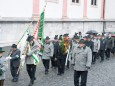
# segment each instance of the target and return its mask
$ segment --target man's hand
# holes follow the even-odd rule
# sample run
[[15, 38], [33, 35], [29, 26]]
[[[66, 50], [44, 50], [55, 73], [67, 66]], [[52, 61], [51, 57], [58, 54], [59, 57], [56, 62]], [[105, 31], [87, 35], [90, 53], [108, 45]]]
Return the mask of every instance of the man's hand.
[[86, 70], [89, 70], [91, 68], [87, 66], [86, 65]]
[[9, 57], [6, 57], [7, 60], [12, 58], [8, 56]]

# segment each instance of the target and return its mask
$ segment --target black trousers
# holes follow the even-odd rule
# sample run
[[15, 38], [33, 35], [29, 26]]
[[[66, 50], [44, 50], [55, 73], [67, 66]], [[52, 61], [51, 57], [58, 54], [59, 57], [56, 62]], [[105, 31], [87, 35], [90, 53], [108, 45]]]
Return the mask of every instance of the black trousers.
[[[76, 71], [75, 69], [74, 74], [74, 86], [86, 86], [87, 80], [88, 71]], [[81, 76], [81, 84], [79, 83], [79, 79]]]
[[65, 67], [66, 57], [61, 57], [63, 58], [58, 58], [57, 62], [58, 60], [58, 72], [59, 74], [63, 74], [65, 70]]
[[4, 86], [4, 80], [0, 80], [0, 86]]
[[56, 57], [54, 54], [53, 57], [51, 59], [51, 63], [52, 67], [57, 67], [57, 61], [56, 59], [55, 61]]
[[105, 53], [106, 54], [106, 58], [110, 58], [110, 55], [111, 49], [108, 49], [108, 47]]
[[99, 50], [99, 56], [101, 57], [101, 61], [105, 60], [104, 59], [104, 56], [105, 50]]
[[[20, 67], [15, 67], [10, 65], [10, 68], [11, 74], [13, 78], [13, 79], [17, 79], [18, 81], [19, 75], [18, 68]], [[18, 73], [17, 74], [17, 72], [18, 72]]]
[[50, 59], [43, 59], [42, 62], [43, 60], [43, 64], [45, 68], [45, 71], [48, 72], [50, 63]]
[[92, 57], [92, 62], [96, 62], [97, 56], [97, 52], [93, 52]]
[[37, 65], [31, 64], [26, 64], [26, 68], [29, 76], [31, 80], [35, 81], [34, 80], [35, 78], [36, 66]]

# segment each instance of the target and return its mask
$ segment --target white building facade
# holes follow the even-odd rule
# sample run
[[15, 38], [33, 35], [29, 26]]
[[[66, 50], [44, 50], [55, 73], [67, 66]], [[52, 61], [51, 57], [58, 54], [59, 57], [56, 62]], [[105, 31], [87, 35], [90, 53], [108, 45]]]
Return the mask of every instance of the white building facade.
[[[17, 42], [22, 35], [26, 28], [28, 24], [32, 21], [34, 21], [33, 25], [31, 26], [32, 30], [34, 28], [37, 21], [40, 16], [40, 13], [43, 11], [44, 7], [45, 6], [46, 6], [45, 11], [45, 19], [44, 30], [44, 34], [45, 36], [49, 36], [52, 38], [56, 35], [64, 34], [65, 33], [69, 33], [71, 37], [72, 36], [73, 36], [75, 32], [82, 32], [83, 34], [84, 35], [87, 31], [92, 29], [95, 30], [100, 33], [105, 32], [115, 32], [115, 13], [113, 9], [115, 8], [115, 4], [114, 6], [115, 0], [32, 0], [32, 4], [34, 4], [29, 7], [29, 6], [25, 9], [21, 9], [26, 11], [27, 8], [31, 10], [33, 6], [33, 10], [30, 13], [32, 13], [28, 15], [32, 15], [28, 18], [23, 18], [17, 17], [19, 18], [0, 18], [0, 46], [7, 46]], [[29, 3], [31, 0], [28, 0]], [[21, 10], [18, 11], [21, 12]], [[47, 1], [47, 6], [46, 4]], [[27, 2], [26, 4], [28, 4]], [[27, 12], [29, 13], [29, 11]], [[23, 1], [22, 2], [23, 4]]]

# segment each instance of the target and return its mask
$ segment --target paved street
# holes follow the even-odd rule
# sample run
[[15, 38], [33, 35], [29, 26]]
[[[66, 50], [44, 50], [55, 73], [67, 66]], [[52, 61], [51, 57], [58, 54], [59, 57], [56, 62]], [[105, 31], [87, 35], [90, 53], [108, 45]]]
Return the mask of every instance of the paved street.
[[[113, 55], [109, 61], [105, 60], [103, 63], [99, 63], [99, 59], [95, 65], [92, 65], [92, 67], [90, 71], [89, 70], [88, 81], [87, 86], [115, 86], [115, 57], [114, 58]], [[73, 70], [72, 66], [69, 70], [66, 70], [65, 74], [62, 76], [57, 76], [57, 70], [55, 69], [51, 69], [50, 67], [49, 74], [50, 75], [44, 75], [44, 68], [41, 62], [37, 67], [36, 76], [37, 80], [36, 80], [34, 85], [32, 86], [74, 86], [73, 83]], [[21, 70], [20, 75], [19, 82], [15, 83], [13, 83], [11, 82], [12, 78], [10, 73], [9, 68], [8, 68], [6, 76], [5, 86], [28, 86], [29, 80], [29, 78], [26, 71], [26, 68], [25, 67]], [[5, 50], [7, 49], [6, 47]]]

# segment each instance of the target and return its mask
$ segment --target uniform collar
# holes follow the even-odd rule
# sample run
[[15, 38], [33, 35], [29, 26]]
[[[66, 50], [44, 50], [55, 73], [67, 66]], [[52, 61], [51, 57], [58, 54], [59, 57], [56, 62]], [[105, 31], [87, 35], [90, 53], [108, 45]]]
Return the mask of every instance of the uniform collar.
[[[84, 49], [86, 49], [86, 44], [83, 48]], [[81, 47], [78, 46], [78, 48], [81, 48]]]

